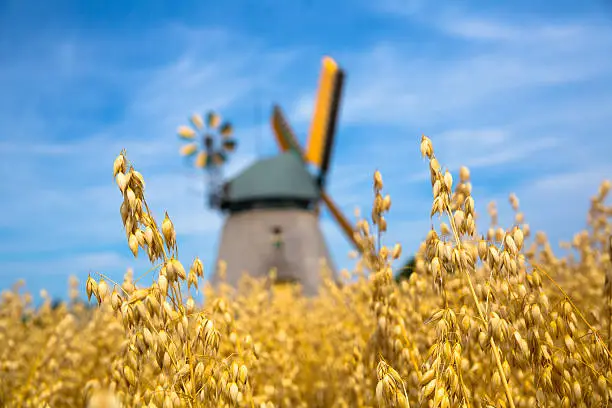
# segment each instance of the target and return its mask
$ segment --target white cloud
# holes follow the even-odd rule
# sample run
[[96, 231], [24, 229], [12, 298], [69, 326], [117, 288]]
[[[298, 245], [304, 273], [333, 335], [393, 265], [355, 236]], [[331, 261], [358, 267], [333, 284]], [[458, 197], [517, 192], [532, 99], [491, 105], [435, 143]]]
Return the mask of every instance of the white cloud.
[[594, 25], [587, 26], [583, 24], [552, 24], [539, 21], [529, 21], [512, 24], [487, 19], [483, 17], [471, 17], [454, 15], [439, 20], [436, 25], [442, 30], [452, 35], [470, 40], [484, 40], [522, 45], [526, 43], [536, 44], [538, 47], [545, 43], [555, 44], [563, 41], [567, 46], [567, 40], [575, 44], [580, 43], [587, 37], [600, 30], [605, 33], [610, 28]]
[[445, 164], [453, 171], [457, 171], [461, 165], [473, 169], [482, 167], [501, 166], [507, 167], [509, 164], [518, 162], [534, 154], [553, 150], [559, 146], [559, 141], [551, 137], [540, 137], [534, 140], [526, 140], [513, 133], [499, 129], [478, 129], [474, 130], [456, 130], [444, 132], [432, 137], [433, 144], [443, 147], [443, 155]]
[[74, 255], [58, 257], [52, 257], [40, 260], [34, 260], [30, 261], [26, 264], [22, 262], [3, 262], [2, 266], [5, 271], [9, 271], [16, 276], [36, 274], [43, 274], [47, 276], [68, 275], [72, 274], [81, 276], [83, 271], [97, 271], [101, 272], [110, 268], [123, 268], [126, 263], [129, 259], [113, 251], [101, 251], [99, 252], [83, 253]]
[[[53, 298], [66, 298], [68, 294], [68, 278], [72, 275], [78, 278], [81, 293], [85, 293], [84, 285], [88, 274], [99, 278], [96, 273], [106, 274], [109, 270], [123, 272], [114, 274], [113, 280], [118, 280], [126, 270], [131, 260], [124, 255], [111, 251], [102, 251], [97, 252], [74, 254], [58, 257], [46, 257], [42, 259], [30, 259], [26, 261], [19, 260], [15, 261], [3, 261], [0, 265], [0, 278], [4, 287], [11, 285], [19, 279], [24, 279], [27, 291], [37, 297], [40, 290], [46, 289]], [[5, 289], [0, 286], [0, 290]]]

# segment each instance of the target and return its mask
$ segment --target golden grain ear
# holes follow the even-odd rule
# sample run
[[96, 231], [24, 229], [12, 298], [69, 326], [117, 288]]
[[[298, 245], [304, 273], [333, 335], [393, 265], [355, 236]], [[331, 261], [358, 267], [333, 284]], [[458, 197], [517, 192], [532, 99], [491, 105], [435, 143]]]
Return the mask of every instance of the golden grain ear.
[[[148, 257], [152, 267], [127, 268], [122, 281], [97, 271], [83, 276], [84, 283], [70, 278], [71, 302], [57, 305], [46, 290], [41, 290], [39, 305], [23, 288], [23, 280], [0, 295], [0, 407], [50, 407], [60, 406], [98, 408], [141, 407], [385, 407], [596, 407], [609, 405], [612, 395], [612, 286], [609, 280], [612, 256], [611, 209], [605, 200], [611, 186], [605, 181], [592, 199], [588, 215], [589, 229], [577, 233], [565, 247], [570, 253], [562, 258], [542, 231], [537, 233], [531, 245], [517, 195], [510, 194], [509, 201], [516, 217], [490, 204], [490, 225], [479, 225], [467, 168], [452, 174], [437, 162], [432, 144], [422, 147], [429, 163], [432, 210], [437, 216], [427, 220], [427, 210], [399, 232], [424, 239], [403, 245], [415, 251], [409, 279], [395, 281], [391, 265], [403, 253], [401, 244], [390, 245], [384, 231], [401, 225], [386, 220], [401, 198], [386, 193], [398, 178], [385, 178], [377, 171], [372, 179], [371, 211], [359, 217], [353, 236], [360, 250], [353, 274], [343, 270], [341, 283], [325, 274], [319, 294], [306, 298], [291, 286], [275, 287], [271, 281], [284, 281], [276, 269], [264, 277], [245, 276], [236, 286], [223, 281], [216, 287], [200, 280], [204, 274], [203, 261], [196, 257], [187, 269], [185, 254], [178, 252], [181, 222], [174, 224], [165, 212], [157, 223], [151, 203], [146, 202], [144, 179], [123, 152], [112, 162], [119, 212], [129, 250]], [[241, 250], [269, 249], [267, 231], [263, 237], [253, 236]], [[288, 239], [295, 239], [295, 224], [284, 224], [282, 231]], [[329, 266], [312, 259], [313, 272], [329, 273]], [[82, 290], [96, 307], [89, 308], [73, 293]], [[228, 265], [219, 261], [219, 274], [224, 277]], [[420, 216], [427, 221], [428, 230], [420, 230]], [[298, 246], [287, 256], [300, 258]], [[413, 154], [418, 160], [419, 146], [415, 143]]]

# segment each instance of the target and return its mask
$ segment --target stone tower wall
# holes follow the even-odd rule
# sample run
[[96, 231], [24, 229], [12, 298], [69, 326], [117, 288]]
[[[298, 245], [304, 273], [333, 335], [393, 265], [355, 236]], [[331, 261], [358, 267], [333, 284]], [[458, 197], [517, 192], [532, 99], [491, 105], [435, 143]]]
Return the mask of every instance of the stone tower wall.
[[[260, 277], [267, 276], [271, 268], [276, 267], [279, 279], [297, 279], [302, 285], [304, 294], [311, 295], [316, 293], [320, 283], [321, 262], [323, 258], [336, 276], [334, 267], [319, 224], [319, 218], [311, 211], [296, 209], [256, 209], [229, 215], [225, 221], [219, 243], [217, 260], [224, 260], [227, 264], [227, 282], [233, 285], [237, 284], [243, 273], [247, 272], [253, 276]], [[272, 232], [275, 227], [281, 227], [281, 246], [274, 245]], [[215, 273], [212, 278], [212, 284], [219, 282]]]

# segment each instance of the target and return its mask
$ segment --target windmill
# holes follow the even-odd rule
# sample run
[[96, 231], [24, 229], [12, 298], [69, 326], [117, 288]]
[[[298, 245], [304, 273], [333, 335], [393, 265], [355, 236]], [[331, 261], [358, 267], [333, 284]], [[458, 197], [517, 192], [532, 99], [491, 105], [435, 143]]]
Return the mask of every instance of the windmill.
[[206, 113], [206, 121], [198, 114], [191, 115], [190, 126], [186, 125], [180, 126], [178, 130], [179, 137], [189, 142], [180, 148], [181, 155], [190, 158], [195, 158], [193, 164], [198, 168], [203, 169], [207, 178], [208, 190], [208, 206], [213, 209], [219, 207], [221, 191], [223, 180], [222, 167], [227, 161], [228, 155], [234, 151], [237, 144], [236, 140], [232, 138], [233, 128], [229, 122], [221, 123], [221, 117], [213, 111]]
[[[236, 285], [244, 273], [259, 277], [267, 276], [273, 267], [277, 272], [277, 281], [300, 282], [304, 295], [316, 294], [320, 284], [321, 261], [335, 275], [334, 265], [320, 227], [320, 207], [325, 206], [351, 243], [357, 247], [354, 236], [354, 229], [325, 190], [328, 173], [331, 163], [335, 133], [344, 78], [344, 73], [332, 58], [324, 57], [314, 113], [306, 148], [301, 147], [280, 106], [274, 105], [271, 120], [272, 129], [280, 151], [276, 156], [258, 160], [221, 186], [215, 183], [213, 187], [217, 193], [217, 207], [226, 215], [218, 246], [217, 260], [223, 260], [226, 264], [225, 279], [229, 284]], [[220, 281], [216, 272], [211, 278], [213, 285]], [[311, 174], [310, 165], [316, 169], [316, 174]], [[195, 154], [193, 146], [187, 153]]]

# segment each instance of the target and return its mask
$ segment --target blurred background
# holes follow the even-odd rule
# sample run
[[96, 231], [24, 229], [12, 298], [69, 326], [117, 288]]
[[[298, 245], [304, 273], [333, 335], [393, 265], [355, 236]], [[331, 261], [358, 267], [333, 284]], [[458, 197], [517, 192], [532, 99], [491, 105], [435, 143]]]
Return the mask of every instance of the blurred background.
[[[427, 164], [419, 155], [420, 134], [430, 136], [441, 164], [455, 173], [462, 164], [470, 168], [481, 230], [488, 225], [487, 203], [497, 201], [501, 226], [514, 222], [507, 195], [516, 193], [532, 231], [544, 230], [552, 242], [567, 240], [584, 227], [590, 198], [604, 179], [612, 177], [612, 6], [607, 0], [493, 3], [482, 1], [450, 2], [416, 0], [163, 2], [154, 0], [105, 2], [0, 0], [0, 289], [7, 289], [21, 277], [36, 296], [43, 287], [55, 298], [67, 298], [68, 276], [76, 275], [83, 286], [88, 273], [101, 272], [118, 281], [129, 266], [139, 275], [150, 269], [146, 256], [135, 260], [127, 246], [119, 212], [122, 199], [112, 177], [112, 162], [123, 148], [145, 179], [147, 200], [160, 221], [167, 210], [176, 227], [182, 262], [188, 264], [198, 255], [210, 273], [222, 218], [205, 207], [203, 176], [180, 158], [176, 130], [192, 114], [214, 109], [233, 123], [239, 144], [226, 172], [231, 176], [256, 159], [277, 153], [269, 122], [273, 102], [281, 105], [303, 143], [308, 132], [322, 56], [330, 55], [346, 70], [347, 76], [328, 188], [334, 199], [350, 217], [356, 207], [369, 215], [373, 171], [380, 170], [393, 201], [385, 243], [401, 242], [406, 258], [414, 252], [430, 227], [431, 192]], [[326, 213], [322, 227], [338, 268], [351, 268], [350, 245]]]

